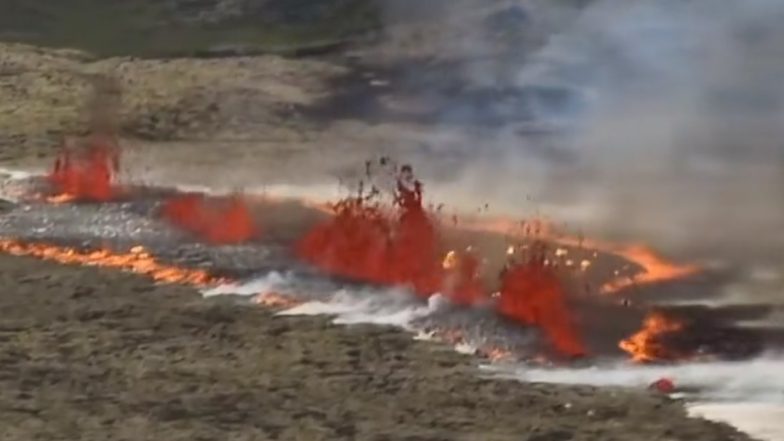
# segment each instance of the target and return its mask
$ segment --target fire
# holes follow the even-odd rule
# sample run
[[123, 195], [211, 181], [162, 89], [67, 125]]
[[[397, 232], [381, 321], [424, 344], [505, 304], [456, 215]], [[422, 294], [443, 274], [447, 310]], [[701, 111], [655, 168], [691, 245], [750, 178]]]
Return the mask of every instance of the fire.
[[223, 199], [209, 199], [201, 194], [186, 194], [169, 199], [164, 204], [161, 210], [161, 216], [172, 224], [189, 232], [213, 244], [233, 244], [245, 242], [258, 236], [259, 232], [252, 217], [247, 204], [242, 197], [236, 195]]
[[574, 326], [572, 317], [566, 302], [564, 289], [557, 274], [540, 259], [534, 258], [525, 262], [513, 264], [502, 275], [501, 286], [496, 306], [499, 314], [515, 321], [540, 327], [545, 333], [552, 344], [560, 353], [572, 357], [586, 356], [587, 351]]
[[57, 194], [48, 200], [54, 203], [60, 203], [74, 201], [108, 201], [115, 197], [117, 193], [114, 183], [115, 176], [119, 169], [119, 151], [115, 140], [110, 137], [94, 135], [86, 139], [84, 149], [75, 149], [71, 142], [66, 141], [62, 150], [56, 159], [53, 168], [48, 177], [49, 182]]
[[186, 269], [160, 263], [142, 247], [138, 246], [132, 248], [126, 253], [115, 253], [105, 249], [94, 251], [81, 251], [74, 248], [35, 243], [24, 243], [16, 240], [0, 239], [0, 251], [17, 256], [30, 256], [44, 260], [53, 261], [64, 264], [77, 264], [115, 268], [147, 276], [156, 282], [185, 284], [199, 286], [222, 282], [221, 279], [213, 277], [203, 270]]
[[633, 335], [623, 340], [619, 343], [619, 347], [630, 355], [633, 361], [640, 362], [650, 362], [659, 360], [678, 359], [683, 358], [685, 354], [675, 354], [664, 345], [663, 339], [667, 336], [680, 331], [684, 329], [684, 323], [679, 320], [668, 317], [661, 312], [655, 311], [649, 314], [644, 320], [642, 329]]

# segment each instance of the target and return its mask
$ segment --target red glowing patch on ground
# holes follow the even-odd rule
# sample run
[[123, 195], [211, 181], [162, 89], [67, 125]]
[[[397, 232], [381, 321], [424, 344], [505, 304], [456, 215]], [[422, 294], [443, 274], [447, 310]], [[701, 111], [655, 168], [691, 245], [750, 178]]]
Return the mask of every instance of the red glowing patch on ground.
[[245, 242], [258, 236], [259, 232], [246, 203], [240, 196], [234, 196], [218, 199], [209, 199], [201, 194], [187, 194], [167, 200], [162, 207], [161, 216], [172, 224], [212, 244], [235, 244]]
[[573, 320], [567, 304], [563, 286], [557, 274], [540, 260], [534, 259], [516, 264], [508, 268], [502, 276], [497, 307], [499, 314], [518, 322], [540, 327], [546, 334], [549, 340], [558, 352], [573, 357], [585, 356], [587, 352], [574, 326]]
[[48, 178], [56, 194], [53, 200], [58, 201], [76, 200], [81, 201], [107, 201], [113, 199], [118, 192], [113, 183], [115, 177], [119, 169], [119, 150], [116, 143], [112, 138], [103, 136], [92, 136], [86, 140], [86, 145], [84, 149], [77, 149], [67, 143], [56, 159]]

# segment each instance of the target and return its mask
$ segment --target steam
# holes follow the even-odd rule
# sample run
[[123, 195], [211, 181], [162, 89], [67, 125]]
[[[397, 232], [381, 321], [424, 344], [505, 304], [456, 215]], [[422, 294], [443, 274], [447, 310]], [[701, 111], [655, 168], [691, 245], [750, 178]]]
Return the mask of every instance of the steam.
[[410, 293], [400, 289], [389, 289], [381, 293], [374, 293], [364, 289], [354, 290], [342, 289], [323, 301], [317, 301], [309, 302], [282, 312], [281, 315], [329, 315], [335, 317], [334, 322], [338, 324], [371, 324], [395, 326], [411, 330], [411, 325], [415, 320], [426, 316], [439, 309], [440, 302], [435, 295], [427, 305], [420, 304]]
[[685, 364], [673, 366], [637, 366], [626, 364], [614, 364], [581, 369], [527, 369], [523, 367], [509, 368], [487, 367], [490, 374], [530, 381], [550, 383], [587, 384], [599, 386], [618, 386], [644, 389], [651, 383], [663, 377], [672, 378], [678, 387], [694, 391], [696, 402], [689, 405], [690, 412], [694, 415], [728, 422], [758, 438], [772, 441], [782, 439], [784, 428], [780, 423], [784, 410], [784, 379], [778, 374], [784, 366], [784, 358], [779, 354], [773, 354], [748, 362], [724, 362], [697, 364]]
[[243, 282], [222, 284], [201, 292], [206, 297], [221, 295], [252, 296], [271, 292], [280, 293], [303, 302], [299, 305], [280, 312], [279, 315], [320, 315], [333, 316], [335, 324], [373, 324], [394, 326], [413, 331], [412, 325], [415, 321], [445, 308], [448, 302], [439, 295], [433, 295], [425, 305], [409, 291], [401, 287], [381, 288], [362, 286], [343, 286], [336, 282], [321, 278], [310, 279], [291, 272], [284, 273], [274, 272]]
[[[443, 79], [458, 78], [464, 91], [496, 90], [501, 98], [517, 93], [558, 89], [572, 98], [558, 105], [535, 99], [525, 99], [526, 117], [506, 109], [495, 126], [463, 135], [468, 159], [459, 178], [442, 186], [443, 194], [462, 194], [477, 207], [486, 202], [497, 209], [530, 215], [538, 209], [585, 231], [626, 239], [645, 240], [687, 257], [771, 261], [784, 246], [779, 232], [784, 225], [784, 199], [779, 196], [784, 183], [784, 67], [784, 30], [779, 26], [784, 15], [784, 3], [774, 0], [736, 2], [653, 0], [595, 0], [583, 8], [563, 6], [563, 2], [452, 2], [445, 10], [441, 33], [461, 37], [437, 39], [438, 59], [461, 60]], [[454, 118], [458, 112], [462, 122], [480, 124], [499, 108], [457, 99], [442, 107], [442, 123], [432, 141], [441, 146], [455, 129]], [[488, 20], [520, 15], [517, 26], [526, 32], [511, 35], [516, 45], [500, 46], [498, 36], [488, 30]], [[563, 127], [551, 136], [520, 135], [529, 127]], [[423, 93], [435, 84], [422, 75], [422, 94], [432, 100], [446, 98]]]

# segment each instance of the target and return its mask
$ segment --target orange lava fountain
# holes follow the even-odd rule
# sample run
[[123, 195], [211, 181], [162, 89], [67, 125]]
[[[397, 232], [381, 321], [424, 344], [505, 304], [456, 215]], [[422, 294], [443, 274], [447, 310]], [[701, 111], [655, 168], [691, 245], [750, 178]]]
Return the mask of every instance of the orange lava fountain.
[[223, 199], [216, 199], [210, 200], [202, 194], [188, 194], [171, 198], [164, 203], [161, 212], [162, 217], [172, 224], [187, 231], [212, 244], [233, 244], [242, 243], [257, 237], [259, 233], [246, 202], [240, 196], [236, 195]]
[[[480, 269], [479, 260], [468, 250], [462, 252], [450, 251], [440, 263], [438, 257], [441, 246], [434, 223], [423, 208], [421, 183], [413, 179], [411, 168], [406, 166], [398, 178], [394, 207], [397, 211], [391, 215], [362, 195], [345, 199], [336, 204], [333, 218], [313, 228], [298, 244], [297, 253], [303, 259], [333, 274], [376, 283], [409, 285], [417, 295], [425, 298], [440, 291], [458, 305], [470, 306], [490, 298], [479, 277]], [[574, 327], [566, 304], [565, 295], [558, 276], [543, 265], [532, 261], [511, 266], [502, 277], [499, 300], [496, 306], [500, 314], [520, 323], [542, 328], [558, 352], [571, 357], [583, 356], [587, 353]]]
[[630, 337], [623, 340], [619, 343], [619, 347], [630, 355], [632, 360], [638, 362], [651, 362], [661, 360], [681, 359], [685, 358], [684, 354], [675, 354], [663, 344], [662, 339], [666, 335], [678, 332], [684, 328], [684, 324], [680, 321], [666, 316], [662, 312], [654, 311], [645, 318], [642, 329]]
[[48, 199], [52, 202], [87, 201], [108, 201], [116, 196], [117, 190], [113, 183], [115, 176], [119, 169], [119, 152], [116, 141], [112, 137], [93, 135], [86, 140], [86, 149], [78, 150], [66, 142], [63, 149], [56, 159], [48, 179], [57, 194]]
[[30, 256], [43, 260], [47, 260], [65, 264], [75, 264], [115, 268], [134, 273], [144, 275], [157, 282], [170, 283], [175, 283], [199, 286], [223, 282], [223, 279], [213, 277], [203, 270], [187, 269], [165, 264], [159, 262], [142, 247], [138, 246], [134, 247], [126, 253], [115, 253], [108, 250], [86, 251], [80, 251], [74, 248], [35, 243], [24, 243], [16, 240], [0, 239], [0, 251], [17, 256]]
[[388, 211], [372, 200], [374, 195], [364, 196], [361, 189], [358, 195], [344, 199], [333, 205], [333, 217], [311, 229], [297, 244], [296, 252], [304, 260], [333, 274], [374, 283], [410, 286], [417, 295], [426, 298], [437, 292], [442, 292], [455, 298], [460, 303], [470, 303], [477, 295], [477, 262], [470, 255], [463, 256], [455, 266], [441, 264], [441, 246], [434, 222], [423, 207], [421, 183], [414, 179], [410, 166], [403, 166], [398, 177], [393, 209]]
[[553, 269], [544, 264], [543, 259], [534, 258], [525, 262], [514, 264], [502, 274], [497, 309], [501, 315], [521, 323], [537, 326], [542, 329], [553, 346], [562, 354], [572, 357], [581, 357], [588, 353], [574, 326], [573, 319], [568, 307], [563, 286], [558, 276]]

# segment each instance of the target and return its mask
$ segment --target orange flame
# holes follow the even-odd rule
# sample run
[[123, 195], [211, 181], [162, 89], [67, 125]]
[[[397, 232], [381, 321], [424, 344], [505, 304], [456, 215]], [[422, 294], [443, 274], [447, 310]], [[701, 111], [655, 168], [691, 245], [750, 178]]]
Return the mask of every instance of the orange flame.
[[213, 244], [233, 244], [245, 242], [258, 236], [258, 230], [251, 215], [250, 211], [244, 199], [237, 195], [224, 199], [208, 200], [203, 194], [188, 194], [175, 197], [165, 202], [161, 211], [162, 217], [174, 225], [183, 229]]
[[87, 145], [85, 151], [78, 152], [66, 144], [56, 159], [53, 168], [48, 177], [49, 181], [57, 194], [48, 200], [54, 203], [62, 203], [76, 200], [91, 201], [107, 201], [116, 196], [117, 190], [113, 183], [116, 174], [119, 168], [119, 151], [114, 140], [106, 137], [92, 136], [86, 140]]
[[680, 331], [685, 327], [681, 321], [665, 316], [662, 312], [654, 311], [645, 318], [642, 329], [633, 335], [623, 340], [619, 343], [619, 347], [630, 355], [633, 361], [640, 362], [649, 362], [666, 359], [683, 358], [683, 354], [674, 354], [667, 348], [663, 345], [661, 340], [663, 336]]
[[77, 264], [115, 268], [147, 276], [157, 282], [185, 284], [199, 286], [223, 282], [223, 280], [213, 277], [203, 270], [186, 269], [160, 263], [142, 247], [138, 246], [134, 247], [127, 253], [114, 253], [105, 249], [94, 251], [80, 251], [74, 248], [35, 243], [24, 243], [16, 240], [0, 239], [0, 251], [17, 256], [30, 256], [41, 259], [66, 264]]

